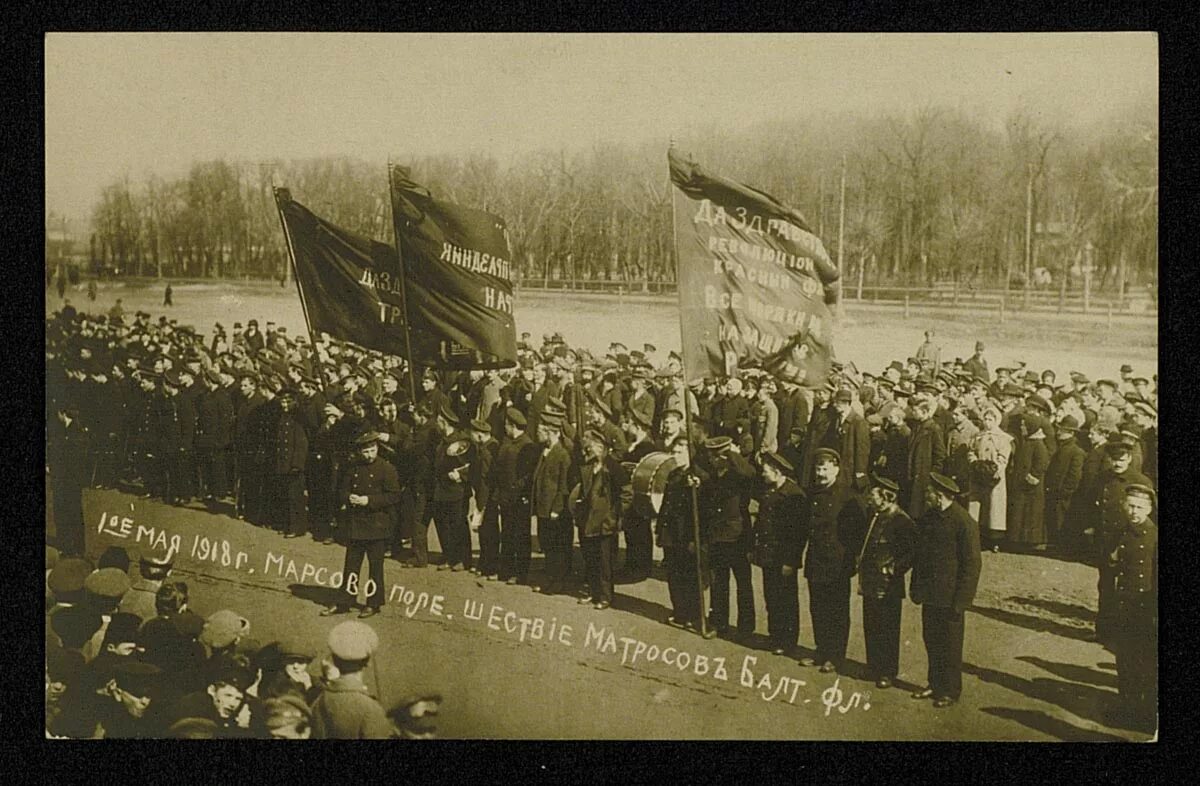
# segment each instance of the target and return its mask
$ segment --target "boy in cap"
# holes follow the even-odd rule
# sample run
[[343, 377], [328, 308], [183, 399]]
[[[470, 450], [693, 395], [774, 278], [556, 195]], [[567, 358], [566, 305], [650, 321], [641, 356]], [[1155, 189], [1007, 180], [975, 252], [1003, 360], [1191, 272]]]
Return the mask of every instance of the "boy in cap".
[[1122, 507], [1125, 487], [1132, 483], [1153, 487], [1151, 481], [1132, 466], [1133, 444], [1117, 434], [1104, 445], [1104, 462], [1101, 474], [1085, 501], [1088, 517], [1083, 526], [1094, 532], [1098, 573], [1098, 604], [1096, 620], [1096, 640], [1107, 646], [1113, 643], [1117, 608], [1116, 595], [1116, 577], [1108, 558], [1116, 548], [1120, 535], [1123, 519]]
[[626, 474], [621, 465], [609, 456], [609, 446], [602, 431], [592, 429], [583, 434], [584, 465], [581, 470], [580, 483], [572, 490], [569, 503], [572, 517], [578, 526], [591, 597], [579, 599], [579, 604], [591, 603], [596, 610], [604, 610], [611, 606], [614, 592], [612, 563], [615, 549], [616, 534], [621, 528], [622, 491], [627, 481]]
[[536, 516], [539, 542], [545, 554], [545, 580], [533, 590], [550, 594], [562, 592], [571, 572], [571, 561], [574, 536], [572, 523], [567, 510], [567, 499], [571, 489], [569, 477], [571, 469], [571, 455], [563, 443], [561, 433], [565, 411], [555, 407], [544, 412], [538, 430], [539, 456], [531, 482], [532, 512]]
[[1125, 486], [1119, 528], [1114, 539], [1115, 548], [1105, 556], [1114, 578], [1116, 609], [1114, 616], [1113, 634], [1118, 680], [1119, 705], [1112, 714], [1115, 720], [1151, 734], [1156, 729], [1158, 672], [1157, 553], [1157, 527], [1151, 516], [1156, 498], [1154, 490], [1145, 484], [1131, 483]]
[[955, 500], [960, 491], [952, 479], [933, 471], [926, 491], [926, 510], [916, 522], [916, 546], [911, 584], [912, 601], [922, 607], [923, 638], [929, 661], [928, 686], [915, 692], [913, 698], [933, 698], [935, 708], [948, 707], [956, 703], [962, 692], [962, 654], [966, 610], [974, 600], [981, 570], [979, 526]]
[[370, 693], [363, 680], [363, 672], [379, 644], [378, 636], [370, 627], [360, 622], [350, 621], [335, 626], [328, 636], [329, 657], [322, 663], [327, 679], [326, 685], [312, 708], [313, 736], [318, 739], [386, 739], [392, 737], [392, 728], [381, 705]]

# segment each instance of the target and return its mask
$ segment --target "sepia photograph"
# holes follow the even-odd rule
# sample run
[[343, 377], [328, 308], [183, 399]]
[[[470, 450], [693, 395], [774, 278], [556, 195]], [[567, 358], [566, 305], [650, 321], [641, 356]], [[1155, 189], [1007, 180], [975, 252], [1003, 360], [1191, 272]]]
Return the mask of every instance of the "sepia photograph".
[[997, 33], [49, 33], [44, 36], [45, 730], [46, 739], [233, 739], [1158, 742], [1157, 554], [1159, 37], [1153, 32]]

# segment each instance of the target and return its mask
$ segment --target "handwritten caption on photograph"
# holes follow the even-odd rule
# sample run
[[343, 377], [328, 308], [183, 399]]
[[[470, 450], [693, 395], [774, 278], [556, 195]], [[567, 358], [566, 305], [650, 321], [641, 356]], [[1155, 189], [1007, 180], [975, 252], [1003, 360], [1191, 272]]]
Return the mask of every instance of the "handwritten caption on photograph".
[[[795, 704], [807, 682], [787, 675], [774, 675], [758, 666], [759, 656], [746, 653], [739, 664], [729, 664], [725, 657], [704, 654], [673, 646], [664, 646], [628, 636], [618, 636], [616, 631], [589, 621], [581, 639], [575, 626], [557, 619], [525, 615], [499, 605], [465, 598], [460, 619], [515, 638], [522, 643], [552, 643], [560, 646], [590, 650], [619, 660], [622, 666], [670, 669], [719, 682], [735, 684], [757, 695], [762, 701]], [[361, 588], [369, 599], [379, 589], [370, 578], [360, 587], [357, 573], [345, 578], [342, 572], [268, 550], [261, 562], [252, 563], [249, 553], [234, 547], [228, 540], [195, 534], [188, 540], [161, 527], [135, 523], [131, 518], [102, 512], [98, 533], [167, 551], [168, 560], [185, 553], [194, 561], [256, 574], [258, 563], [264, 574], [345, 591], [357, 595]], [[452, 622], [446, 596], [395, 584], [388, 589], [387, 602], [397, 607], [405, 618], [411, 619], [420, 614]], [[839, 714], [870, 709], [870, 692], [843, 690], [837, 677], [834, 683], [820, 692], [820, 703], [827, 718], [836, 710]], [[808, 697], [801, 704], [812, 703]]]

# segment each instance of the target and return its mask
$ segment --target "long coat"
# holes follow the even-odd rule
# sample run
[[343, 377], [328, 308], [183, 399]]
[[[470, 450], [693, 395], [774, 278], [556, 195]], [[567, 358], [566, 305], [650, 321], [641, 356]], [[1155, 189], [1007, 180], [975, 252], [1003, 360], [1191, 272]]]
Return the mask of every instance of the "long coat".
[[571, 462], [570, 454], [560, 440], [541, 454], [533, 476], [532, 491], [533, 513], [540, 519], [547, 518], [554, 514], [562, 515], [566, 509], [567, 497], [571, 489], [568, 478]]
[[925, 495], [931, 472], [941, 472], [944, 465], [946, 454], [944, 437], [940, 427], [934, 419], [930, 418], [919, 423], [913, 430], [909, 445], [908, 465], [909, 501], [908, 512], [916, 519], [925, 511]]
[[393, 736], [392, 727], [382, 707], [360, 682], [340, 678], [328, 684], [312, 706], [313, 725], [313, 737], [321, 739], [387, 739]]
[[207, 450], [226, 449], [233, 443], [234, 421], [234, 411], [232, 403], [224, 390], [219, 389], [204, 392], [196, 398], [196, 424], [195, 445], [197, 449]]
[[1044, 479], [1045, 491], [1045, 518], [1048, 532], [1056, 534], [1078, 532], [1068, 514], [1082, 479], [1082, 470], [1086, 455], [1075, 439], [1071, 439], [1061, 442], [1049, 462]]
[[570, 506], [573, 519], [578, 524], [580, 538], [610, 535], [620, 532], [621, 518], [621, 501], [622, 489], [626, 484], [625, 471], [617, 461], [607, 458], [600, 465], [590, 462], [583, 467], [581, 481], [572, 491]]
[[983, 528], [993, 532], [1005, 532], [1007, 528], [1007, 470], [1012, 450], [1012, 437], [1007, 432], [998, 431], [981, 431], [973, 437], [968, 452], [970, 462], [987, 460], [995, 463], [999, 472], [999, 479], [995, 486], [989, 491], [973, 482], [971, 488], [970, 514], [977, 518]]
[[892, 513], [878, 513], [873, 515], [869, 523], [858, 563], [859, 593], [865, 597], [880, 599], [887, 597], [904, 597], [904, 579], [912, 564], [915, 542], [914, 522], [901, 508]]
[[868, 476], [870, 465], [870, 429], [864, 417], [856, 412], [851, 411], [844, 420], [834, 422], [830, 428], [837, 428], [838, 440], [837, 448], [841, 459], [841, 472], [846, 475], [846, 480], [856, 492], [864, 492], [868, 486]]
[[862, 543], [866, 523], [861, 505], [846, 482], [840, 478], [830, 487], [823, 488], [814, 484], [808, 487], [801, 520], [802, 537], [808, 541], [804, 560], [805, 578], [814, 583], [834, 582], [854, 575], [857, 556]]
[[[1008, 537], [1013, 543], [1033, 545], [1044, 544], [1047, 540], [1044, 522], [1045, 488], [1044, 477], [1049, 459], [1044, 437], [1019, 439], [1014, 450], [1008, 479], [1009, 485], [1009, 506]], [[1027, 479], [1029, 475], [1037, 479], [1036, 484]]]
[[915, 604], [950, 609], [959, 613], [965, 611], [973, 601], [977, 590], [981, 569], [980, 537], [978, 525], [960, 505], [953, 503], [945, 510], [929, 509], [916, 522], [916, 547], [910, 584], [910, 595]]
[[754, 563], [766, 569], [776, 568], [786, 565], [794, 568], [800, 566], [804, 542], [801, 525], [801, 519], [805, 498], [804, 493], [792, 479], [786, 479], [778, 489], [770, 490], [762, 499], [754, 526]]
[[[343, 521], [351, 540], [380, 540], [391, 538], [393, 525], [392, 508], [400, 502], [400, 484], [393, 464], [378, 456], [369, 463], [357, 462], [347, 467], [341, 477], [338, 494], [338, 503], [342, 510]], [[350, 494], [362, 495], [368, 498], [367, 506], [352, 506], [349, 502]]]

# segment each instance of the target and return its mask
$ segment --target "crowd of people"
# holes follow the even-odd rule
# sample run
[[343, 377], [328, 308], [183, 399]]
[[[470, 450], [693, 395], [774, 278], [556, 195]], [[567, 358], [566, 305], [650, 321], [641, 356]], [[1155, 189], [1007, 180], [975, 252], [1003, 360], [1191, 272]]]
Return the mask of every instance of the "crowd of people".
[[[63, 311], [46, 321], [48, 460], [60, 549], [81, 555], [80, 488], [129, 484], [175, 505], [198, 501], [256, 524], [346, 547], [345, 576], [357, 575], [365, 555], [371, 576], [321, 613], [347, 614], [369, 586], [359, 617], [374, 616], [384, 602], [386, 558], [408, 567], [462, 571], [551, 594], [572, 594], [599, 612], [612, 605], [616, 584], [650, 579], [655, 543], [663, 552], [674, 626], [757, 644], [752, 568], [761, 569], [770, 649], [782, 655], [799, 652], [799, 572], [807, 580], [814, 654], [799, 661], [832, 673], [843, 667], [850, 626], [851, 580], [857, 575], [869, 667], [880, 689], [897, 679], [902, 599], [921, 605], [930, 684], [912, 694], [948, 708], [960, 697], [964, 614], [974, 597], [986, 551], [1041, 550], [1094, 565], [1099, 573], [1096, 637], [1117, 654], [1121, 701], [1113, 712], [1126, 724], [1153, 725], [1157, 692], [1156, 604], [1157, 382], [1123, 366], [1119, 378], [1093, 380], [1073, 371], [1066, 382], [1021, 364], [990, 370], [981, 342], [969, 358], [944, 359], [931, 332], [916, 353], [873, 374], [835, 361], [827, 385], [812, 391], [750, 368], [730, 378], [685, 382], [680, 356], [613, 343], [603, 357], [568, 345], [557, 332], [536, 345], [524, 334], [514, 369], [458, 372], [408, 370], [402, 359], [325, 338], [312, 342], [273, 324], [216, 325], [207, 338], [188, 326], [140, 312], [128, 321], [118, 305], [106, 316]], [[634, 481], [650, 458], [668, 468], [657, 499]], [[441, 548], [440, 561], [430, 555], [427, 531], [434, 525]], [[731, 621], [730, 574], [736, 583], [736, 617]], [[534, 530], [544, 563], [533, 570]], [[583, 576], [575, 570], [575, 539], [582, 551]]]

